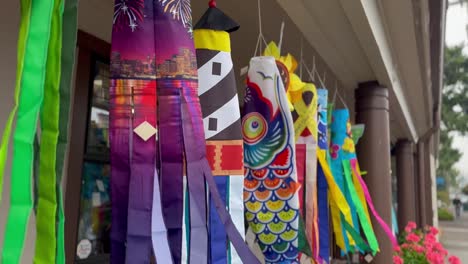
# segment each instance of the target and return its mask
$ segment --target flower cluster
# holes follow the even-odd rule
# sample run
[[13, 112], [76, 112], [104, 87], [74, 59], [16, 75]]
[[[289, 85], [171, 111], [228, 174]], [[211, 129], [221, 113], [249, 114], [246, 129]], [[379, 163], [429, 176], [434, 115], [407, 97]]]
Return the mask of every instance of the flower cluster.
[[434, 227], [428, 226], [423, 230], [416, 229], [416, 223], [412, 222], [409, 222], [404, 231], [401, 237], [400, 246], [395, 249], [395, 254], [393, 257], [393, 263], [396, 264], [412, 263], [417, 264], [445, 264], [446, 259], [451, 264], [460, 264], [461, 262], [459, 258], [455, 256], [451, 256], [447, 259], [448, 255], [448, 251], [437, 240], [438, 229]]

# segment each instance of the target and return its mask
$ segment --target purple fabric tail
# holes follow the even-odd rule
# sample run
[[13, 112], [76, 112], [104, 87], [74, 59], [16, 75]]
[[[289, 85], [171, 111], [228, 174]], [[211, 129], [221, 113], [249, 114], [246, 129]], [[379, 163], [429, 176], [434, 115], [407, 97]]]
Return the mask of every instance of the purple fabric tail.
[[127, 95], [123, 94], [121, 90], [116, 89], [116, 82], [112, 81], [110, 92], [110, 135], [111, 176], [112, 217], [111, 234], [111, 264], [125, 264], [126, 241], [127, 227], [128, 203], [130, 168], [130, 153], [129, 142], [131, 134], [131, 110], [130, 105], [121, 105], [116, 102], [128, 101], [130, 93]]
[[[131, 174], [130, 181], [129, 200], [127, 244], [127, 250], [126, 257], [127, 263], [135, 263], [137, 264], [150, 263], [152, 253], [151, 224], [152, 200], [155, 164], [156, 142], [154, 136], [145, 141], [135, 133], [133, 133], [131, 164]], [[136, 128], [143, 123], [147, 122], [156, 128], [156, 91], [152, 85], [147, 86], [134, 87], [134, 94], [133, 99], [135, 103], [134, 112], [133, 127]]]
[[181, 122], [180, 103], [180, 93], [179, 89], [169, 89], [172, 87], [165, 87], [164, 82], [158, 82], [158, 100], [160, 148], [162, 154], [160, 158], [161, 192], [161, 198], [163, 209], [163, 213], [168, 233], [169, 243], [174, 263], [181, 263], [182, 241], [183, 201], [183, 136], [180, 127]]

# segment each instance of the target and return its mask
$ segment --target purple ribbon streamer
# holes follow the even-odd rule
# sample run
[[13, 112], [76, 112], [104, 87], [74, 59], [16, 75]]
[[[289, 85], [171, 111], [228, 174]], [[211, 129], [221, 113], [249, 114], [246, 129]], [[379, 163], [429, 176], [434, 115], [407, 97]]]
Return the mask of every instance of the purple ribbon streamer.
[[167, 229], [169, 242], [174, 263], [180, 263], [182, 258], [183, 210], [184, 199], [183, 196], [183, 137], [181, 128], [180, 97], [180, 93], [179, 88], [175, 89], [163, 81], [158, 81], [158, 101], [159, 137], [160, 150], [163, 155], [160, 155], [161, 200], [163, 208], [163, 213]]
[[[151, 218], [153, 197], [153, 185], [155, 170], [156, 138], [152, 137], [146, 141], [133, 133], [131, 164], [131, 174], [129, 188], [129, 208], [128, 212], [127, 245], [126, 257], [127, 263], [149, 263], [152, 255], [151, 222]], [[149, 123], [153, 126], [156, 126], [156, 116], [155, 111], [156, 96], [154, 88], [135, 87], [135, 98], [142, 97], [153, 98], [154, 104], [144, 105], [146, 104], [137, 104], [134, 108], [134, 126], [135, 128], [145, 121]]]
[[159, 263], [163, 262], [169, 264], [173, 264], [172, 259], [169, 243], [167, 236], [167, 229], [163, 218], [161, 202], [161, 195], [160, 190], [159, 177], [155, 168], [154, 182], [153, 187], [153, 197], [152, 220], [151, 218], [152, 224], [151, 232], [152, 234], [153, 252], [155, 255], [156, 259]]
[[112, 217], [111, 238], [111, 264], [125, 264], [126, 241], [127, 227], [128, 201], [130, 170], [130, 153], [129, 142], [131, 133], [131, 110], [129, 106], [116, 105], [117, 98], [125, 95], [117, 94], [115, 87], [115, 81], [111, 86], [110, 97], [111, 106], [110, 109], [110, 135], [111, 176]]
[[[188, 183], [190, 214], [190, 242], [189, 246], [190, 250], [189, 263], [208, 263], [208, 238], [207, 215], [207, 206], [205, 184], [203, 176], [204, 173], [203, 162], [205, 158], [205, 143], [203, 126], [201, 126], [197, 120], [201, 122], [202, 118], [200, 107], [196, 107], [195, 103], [187, 103], [183, 99], [182, 106], [187, 105], [191, 110], [182, 108], [182, 127], [184, 136], [184, 140], [187, 178]], [[183, 97], [187, 100], [186, 96], [191, 101], [194, 95], [198, 103], [198, 97], [194, 90], [189, 87], [184, 86], [182, 89], [184, 94]]]

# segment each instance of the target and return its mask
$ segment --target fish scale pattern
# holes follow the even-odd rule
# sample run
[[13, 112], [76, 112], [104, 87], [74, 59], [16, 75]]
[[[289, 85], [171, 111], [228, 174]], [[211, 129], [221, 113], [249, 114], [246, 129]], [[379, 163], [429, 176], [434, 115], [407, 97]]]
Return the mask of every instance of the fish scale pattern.
[[247, 86], [242, 123], [244, 142], [244, 163], [245, 168], [244, 189], [244, 198], [246, 219], [256, 236], [265, 258], [265, 263], [298, 263], [299, 254], [298, 245], [299, 223], [299, 204], [297, 192], [300, 187], [297, 181], [296, 171], [294, 163], [295, 159], [292, 119], [287, 103], [283, 84], [275, 66], [270, 68], [272, 72], [268, 72], [269, 67], [264, 68], [260, 67], [260, 71], [255, 71], [255, 65], [251, 64]]

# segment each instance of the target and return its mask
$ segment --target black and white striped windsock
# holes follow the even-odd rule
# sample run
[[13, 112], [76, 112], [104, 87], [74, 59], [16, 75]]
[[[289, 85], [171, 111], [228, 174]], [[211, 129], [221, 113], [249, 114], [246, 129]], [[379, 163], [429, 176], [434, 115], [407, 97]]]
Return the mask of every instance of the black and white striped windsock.
[[[199, 22], [195, 26], [194, 36], [198, 66], [199, 82], [199, 97], [202, 110], [207, 150], [207, 156], [220, 193], [224, 197], [235, 225], [242, 235], [244, 234], [243, 176], [243, 144], [240, 112], [234, 71], [231, 56], [230, 33], [238, 29], [239, 25], [214, 6], [210, 6]], [[228, 258], [233, 263], [242, 263], [231, 244], [227, 240], [223, 225], [217, 215], [213, 203], [210, 207], [209, 217], [210, 231], [211, 263], [227, 263]]]

